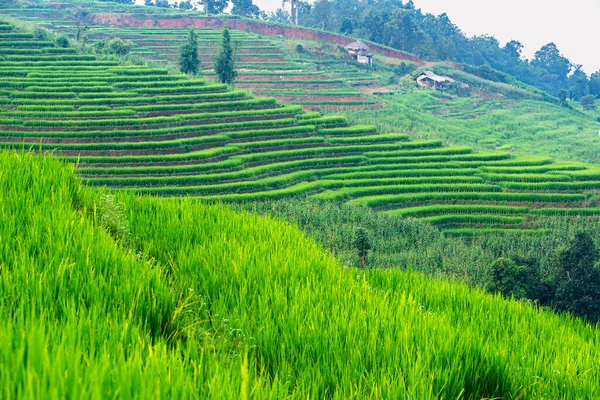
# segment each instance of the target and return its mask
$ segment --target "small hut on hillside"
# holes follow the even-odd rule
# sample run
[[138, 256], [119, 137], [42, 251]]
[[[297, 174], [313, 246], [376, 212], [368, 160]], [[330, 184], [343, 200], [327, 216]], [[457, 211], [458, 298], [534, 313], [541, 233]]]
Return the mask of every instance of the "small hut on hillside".
[[415, 81], [422, 87], [428, 87], [432, 88], [436, 90], [444, 90], [448, 88], [455, 80], [447, 76], [440, 76], [431, 71], [424, 71], [415, 77]]
[[353, 59], [362, 64], [368, 65], [372, 65], [372, 61], [373, 53], [369, 50], [371, 50], [365, 43], [359, 40], [355, 40], [357, 41], [352, 42], [345, 46], [348, 53]]

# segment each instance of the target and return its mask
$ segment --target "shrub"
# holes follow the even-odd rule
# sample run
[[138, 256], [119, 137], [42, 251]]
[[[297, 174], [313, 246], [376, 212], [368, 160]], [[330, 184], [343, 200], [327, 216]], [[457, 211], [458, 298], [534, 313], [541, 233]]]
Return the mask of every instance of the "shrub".
[[492, 292], [498, 292], [508, 297], [514, 297], [518, 299], [526, 298], [527, 290], [525, 279], [527, 271], [525, 266], [516, 265], [513, 260], [506, 258], [500, 258], [493, 262], [490, 268], [490, 279], [488, 285], [488, 289]]
[[58, 37], [55, 42], [58, 47], [62, 48], [66, 48], [70, 47], [70, 44], [68, 38], [64, 35], [62, 35]]
[[591, 236], [587, 233], [581, 232], [576, 234], [574, 239], [570, 242], [569, 246], [559, 251], [559, 259], [561, 271], [560, 281], [558, 282], [556, 296], [556, 305], [559, 309], [571, 312], [587, 319], [596, 324], [600, 317], [600, 266], [598, 262], [599, 255]]
[[371, 241], [365, 229], [360, 226], [355, 232], [352, 244], [352, 246], [356, 249], [357, 253], [361, 260], [362, 267], [365, 268], [367, 265], [367, 256], [369, 251], [372, 247]]

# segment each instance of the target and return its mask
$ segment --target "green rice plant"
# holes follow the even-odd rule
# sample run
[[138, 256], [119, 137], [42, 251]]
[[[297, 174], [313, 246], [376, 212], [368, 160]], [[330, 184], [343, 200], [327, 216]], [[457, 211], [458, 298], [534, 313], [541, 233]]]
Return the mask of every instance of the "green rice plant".
[[45, 92], [50, 89], [54, 92], [70, 92], [70, 91], [78, 93], [85, 92], [94, 92], [97, 96], [97, 93], [104, 92], [111, 92], [112, 88], [109, 86], [65, 86], [63, 87], [59, 86], [55, 87], [55, 86], [50, 87], [44, 86], [27, 86], [24, 90], [28, 92]]
[[207, 81], [203, 80], [189, 79], [184, 79], [187, 77], [183, 76], [181, 79], [175, 80], [142, 81], [128, 82], [124, 82], [114, 83], [113, 88], [126, 89], [149, 88], [159, 88], [184, 87], [189, 86], [198, 87], [206, 85]]
[[[52, 56], [44, 56], [43, 59], [44, 62], [55, 61], [92, 61], [96, 60], [96, 56], [80, 55], [54, 55]], [[35, 56], [13, 55], [8, 55], [5, 57], [6, 61], [27, 61], [32, 62], [39, 61], [40, 57], [36, 55]]]
[[513, 229], [491, 228], [460, 228], [456, 229], [444, 229], [444, 234], [452, 236], [458, 236], [465, 237], [497, 235], [507, 236], [507, 235], [511, 236], [532, 235], [536, 236], [539, 235], [546, 235], [551, 233], [551, 229]]
[[[78, 93], [78, 99], [92, 99], [97, 102], [109, 102], [113, 98], [119, 99], [128, 98], [139, 98], [139, 92], [123, 91], [118, 92], [95, 92], [91, 93], [83, 92]], [[125, 107], [118, 107], [121, 108], [127, 108]]]
[[47, 106], [27, 105], [22, 105], [18, 107], [17, 108], [18, 111], [30, 112], [37, 111], [51, 111], [64, 112], [73, 111], [75, 110], [73, 106]]
[[[388, 133], [386, 134], [382, 134], [362, 136], [350, 137], [328, 137], [327, 139], [328, 143], [332, 144], [341, 145], [345, 144], [350, 145], [363, 143], [366, 144], [375, 143], [390, 142], [409, 141], [409, 135], [401, 133]], [[435, 145], [432, 141], [428, 141], [431, 147], [443, 145], [441, 141], [435, 141]]]
[[76, 110], [79, 112], [101, 111], [108, 111], [112, 109], [108, 106], [81, 106]]
[[302, 114], [298, 114], [296, 117], [297, 119], [302, 120], [308, 119], [319, 118], [321, 117], [321, 113], [314, 111], [310, 111], [312, 112], [307, 112]]
[[444, 226], [476, 225], [497, 226], [522, 225], [525, 219], [524, 217], [513, 216], [491, 215], [487, 214], [483, 215], [471, 214], [463, 214], [455, 215], [449, 214], [447, 215], [434, 216], [421, 218], [422, 220], [430, 223], [436, 226]]
[[77, 53], [77, 49], [73, 48], [43, 48], [42, 51], [47, 54], [75, 54]]
[[460, 184], [450, 183], [448, 184], [427, 184], [403, 185], [371, 186], [355, 188], [345, 188], [340, 190], [324, 192], [316, 197], [323, 199], [342, 201], [354, 198], [407, 193], [431, 193], [438, 195], [444, 192], [459, 192], [468, 193], [485, 192], [485, 194], [502, 191], [498, 186], [476, 183]]
[[484, 173], [480, 174], [485, 180], [492, 182], [563, 182], [567, 182], [572, 180], [568, 175], [557, 174], [539, 173], [541, 174], [523, 173], [500, 174], [498, 173]]
[[2, 47], [10, 47], [25, 48], [46, 47], [54, 45], [54, 43], [50, 41], [28, 41], [22, 40], [24, 41], [1, 41], [0, 43]]
[[[456, 147], [438, 147], [431, 149], [423, 150], [419, 149], [415, 150], [382, 151], [368, 151], [364, 154], [369, 158], [388, 157], [386, 158], [399, 157], [415, 157], [424, 156], [447, 155], [453, 155], [472, 154], [473, 152], [471, 147], [458, 146]], [[433, 144], [436, 145], [440, 142], [434, 140]]]
[[319, 129], [319, 134], [327, 136], [334, 136], [355, 135], [372, 134], [376, 132], [376, 127], [369, 125], [357, 125], [353, 126], [340, 128], [327, 128]]
[[505, 182], [499, 183], [502, 187], [509, 190], [524, 191], [567, 191], [571, 192], [576, 191], [583, 191], [600, 189], [600, 181], [595, 182], [593, 181], [583, 181], [581, 182], [550, 182], [528, 183], [521, 183]]
[[563, 171], [575, 171], [588, 169], [585, 165], [579, 164], [555, 163], [542, 166], [528, 166], [514, 167], [492, 166], [484, 166], [480, 167], [481, 172], [496, 174], [542, 174], [558, 172], [559, 174], [563, 174]]
[[530, 209], [526, 207], [500, 206], [488, 205], [470, 205], [437, 205], [403, 208], [386, 211], [385, 214], [394, 216], [411, 217], [418, 218], [442, 215], [451, 214], [459, 215], [472, 214], [504, 215], [517, 214], [525, 215], [529, 213]]
[[343, 116], [327, 116], [323, 117], [307, 119], [306, 118], [297, 120], [299, 125], [315, 125], [321, 127], [327, 127], [344, 126], [348, 125], [347, 117]]
[[[485, 162], [507, 160], [511, 158], [510, 154], [506, 153], [497, 153], [482, 153], [450, 155], [441, 155], [423, 156], [411, 157], [407, 156], [393, 157], [387, 157], [369, 158], [369, 164], [375, 165], [379, 164], [400, 163], [406, 163], [425, 164], [441, 162], [469, 161], [474, 162]], [[473, 165], [481, 165], [480, 163]]]
[[74, 92], [10, 92], [10, 98], [15, 99], [72, 99], [77, 97], [77, 94]]
[[472, 176], [478, 172], [474, 169], [468, 169], [450, 168], [446, 169], [442, 168], [421, 169], [423, 168], [407, 169], [402, 166], [403, 165], [398, 166], [392, 165], [379, 171], [372, 167], [367, 167], [355, 168], [351, 171], [346, 171], [339, 173], [334, 173], [326, 176], [327, 179], [346, 179], [350, 180], [361, 179], [376, 179], [400, 177], [409, 177], [450, 176]]
[[574, 215], [593, 216], [600, 215], [600, 208], [531, 208], [529, 212], [533, 214], [550, 215]]
[[351, 204], [366, 205], [371, 207], [380, 208], [384, 207], [389, 209], [402, 205], [415, 203], [419, 204], [430, 201], [441, 202], [466, 201], [485, 201], [505, 203], [503, 202], [530, 203], [579, 203], [585, 200], [585, 196], [580, 194], [544, 193], [516, 193], [494, 192], [471, 192], [447, 193], [426, 193], [385, 195], [366, 196], [348, 201]]
[[22, 111], [9, 112], [4, 115], [8, 116], [22, 118], [63, 118], [76, 119], [94, 117], [110, 117], [131, 116], [135, 115], [135, 111], [126, 109], [114, 110], [98, 110], [87, 111], [79, 109], [76, 111]]

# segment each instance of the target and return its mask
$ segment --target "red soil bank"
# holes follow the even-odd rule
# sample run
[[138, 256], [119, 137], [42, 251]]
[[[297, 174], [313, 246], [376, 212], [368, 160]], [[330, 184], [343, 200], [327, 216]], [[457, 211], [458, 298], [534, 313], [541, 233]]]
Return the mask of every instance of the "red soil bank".
[[[252, 21], [237, 19], [223, 19], [216, 17], [188, 17], [155, 19], [149, 19], [131, 14], [94, 14], [87, 16], [91, 23], [107, 25], [118, 27], [142, 27], [151, 28], [155, 27], [166, 28], [182, 28], [189, 27], [222, 29], [225, 23], [231, 29], [254, 32], [264, 35], [275, 36], [279, 35], [289, 39], [301, 39], [315, 41], [324, 41], [335, 44], [344, 45], [348, 44], [352, 39], [344, 36], [332, 33], [312, 30], [299, 27], [271, 25], [260, 21]], [[417, 56], [369, 43], [372, 50], [390, 57], [413, 61], [421, 64], [423, 62]]]

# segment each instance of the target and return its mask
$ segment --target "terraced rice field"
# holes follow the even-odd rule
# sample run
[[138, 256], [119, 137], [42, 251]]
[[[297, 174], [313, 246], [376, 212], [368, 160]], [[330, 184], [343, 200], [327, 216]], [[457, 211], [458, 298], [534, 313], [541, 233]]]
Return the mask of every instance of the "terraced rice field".
[[322, 116], [316, 112], [303, 112], [301, 106], [282, 104], [273, 98], [254, 98], [245, 90], [228, 90], [227, 86], [178, 74], [168, 74], [166, 69], [119, 64], [115, 61], [99, 61], [93, 56], [75, 54], [72, 49], [53, 48], [51, 42], [40, 42], [4, 23], [0, 40], [0, 147], [42, 149], [78, 165], [78, 173], [88, 184], [158, 196], [198, 196], [210, 201], [241, 202], [297, 196], [310, 196], [369, 206], [389, 214], [426, 219], [452, 234], [469, 235], [480, 229], [492, 229], [515, 233], [536, 232], [536, 220], [546, 214], [599, 215], [600, 209], [591, 207], [600, 189], [600, 171], [578, 163], [558, 164], [546, 157], [514, 157], [505, 152], [476, 153], [469, 147], [444, 147], [440, 140], [411, 141], [403, 132], [377, 132], [373, 125], [348, 126], [346, 118], [338, 116]]
[[[377, 102], [352, 86], [355, 84], [368, 85], [377, 81], [375, 77], [369, 75], [353, 66], [351, 61], [340, 62], [334, 72], [319, 70], [319, 66], [307, 61], [294, 59], [269, 39], [255, 34], [231, 29], [232, 41], [236, 48], [238, 73], [236, 87], [251, 90], [258, 95], [269, 96], [293, 104], [300, 104], [306, 109], [320, 108], [324, 106], [336, 108], [359, 108], [376, 106]], [[176, 65], [180, 47], [186, 40], [189, 30], [180, 28], [140, 27], [115, 28], [93, 24], [88, 33], [90, 46], [102, 39], [117, 37], [127, 40], [131, 40], [134, 44], [133, 54], [145, 59]], [[70, 14], [73, 10], [73, 4], [58, 4], [50, 8], [38, 7], [27, 9], [4, 9], [7, 14], [26, 21], [37, 23], [43, 22], [42, 26], [73, 36], [77, 25]], [[221, 32], [217, 29], [199, 28], [198, 33], [200, 67], [205, 78], [216, 80], [213, 70], [213, 57], [218, 50]], [[106, 12], [105, 4], [92, 4], [85, 6], [90, 8], [90, 12]], [[153, 7], [140, 8], [145, 12], [152, 13]], [[63, 13], [57, 10], [64, 9]]]

